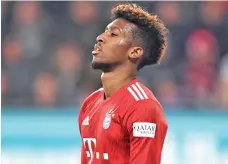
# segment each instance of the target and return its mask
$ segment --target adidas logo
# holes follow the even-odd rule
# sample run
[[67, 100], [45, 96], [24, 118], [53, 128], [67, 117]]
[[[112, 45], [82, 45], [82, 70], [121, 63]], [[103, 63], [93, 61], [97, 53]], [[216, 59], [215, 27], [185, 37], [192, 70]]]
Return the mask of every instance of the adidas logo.
[[89, 116], [88, 116], [83, 120], [82, 125], [87, 126], [85, 125], [89, 125]]

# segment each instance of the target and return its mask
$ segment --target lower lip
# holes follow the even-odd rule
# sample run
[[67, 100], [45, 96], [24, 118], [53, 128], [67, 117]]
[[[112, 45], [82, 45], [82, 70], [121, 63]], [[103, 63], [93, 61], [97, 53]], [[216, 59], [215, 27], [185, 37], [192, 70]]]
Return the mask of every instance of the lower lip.
[[92, 54], [94, 55], [99, 53], [100, 51], [95, 50], [91, 52], [93, 53]]

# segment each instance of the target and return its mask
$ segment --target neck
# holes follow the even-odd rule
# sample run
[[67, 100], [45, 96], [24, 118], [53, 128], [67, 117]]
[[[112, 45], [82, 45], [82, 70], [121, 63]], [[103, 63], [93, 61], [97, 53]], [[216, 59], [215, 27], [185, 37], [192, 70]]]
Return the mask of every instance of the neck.
[[101, 79], [105, 94], [105, 98], [107, 98], [109, 97], [116, 92], [116, 91], [130, 82], [134, 79], [136, 78], [136, 73], [131, 71], [127, 71], [126, 69], [117, 69], [111, 72], [107, 72], [103, 73], [102, 72]]

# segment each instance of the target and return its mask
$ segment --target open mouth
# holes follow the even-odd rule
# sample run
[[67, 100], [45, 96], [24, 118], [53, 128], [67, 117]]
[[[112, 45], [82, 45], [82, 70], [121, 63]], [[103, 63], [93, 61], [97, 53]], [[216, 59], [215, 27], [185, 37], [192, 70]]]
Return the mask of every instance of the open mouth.
[[94, 51], [93, 49], [92, 54], [99, 54], [97, 53], [101, 52], [101, 47], [97, 44], [94, 45]]

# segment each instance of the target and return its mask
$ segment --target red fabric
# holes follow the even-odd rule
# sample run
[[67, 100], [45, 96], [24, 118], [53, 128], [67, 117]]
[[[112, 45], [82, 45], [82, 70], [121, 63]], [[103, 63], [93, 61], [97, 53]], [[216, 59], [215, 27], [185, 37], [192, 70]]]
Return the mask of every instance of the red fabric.
[[[104, 90], [99, 90], [87, 98], [82, 105], [79, 117], [79, 127], [82, 141], [81, 164], [89, 164], [87, 163], [95, 164], [160, 164], [162, 149], [168, 126], [163, 113], [163, 109], [150, 90], [148, 89], [136, 80], [134, 80], [119, 90], [106, 100], [103, 99], [104, 95]], [[133, 122], [134, 124], [135, 122], [152, 123], [156, 124], [155, 137], [149, 137], [141, 136], [143, 137], [134, 136]], [[129, 92], [128, 87], [130, 87], [138, 99], [138, 101], [136, 101], [135, 97]], [[133, 84], [136, 88], [137, 81], [139, 86], [138, 91], [141, 95], [132, 87]], [[151, 129], [149, 130], [144, 131], [148, 133]], [[140, 86], [143, 91], [140, 91]]]

